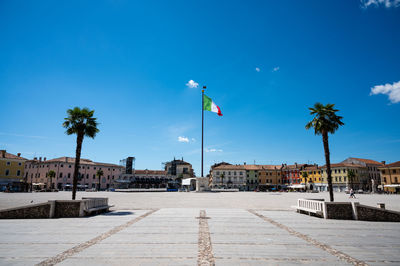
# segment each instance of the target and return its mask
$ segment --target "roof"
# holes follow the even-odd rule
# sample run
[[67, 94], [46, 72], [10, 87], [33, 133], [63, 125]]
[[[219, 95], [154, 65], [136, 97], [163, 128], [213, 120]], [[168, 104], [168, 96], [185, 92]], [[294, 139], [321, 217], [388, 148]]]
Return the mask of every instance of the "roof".
[[398, 162], [390, 163], [392, 164], [383, 165], [380, 167], [378, 168], [382, 168], [395, 167], [400, 167], [400, 161], [396, 161]]
[[245, 164], [247, 165], [220, 165], [213, 168], [213, 170], [269, 170], [280, 169], [281, 167], [281, 165], [249, 165]]
[[[0, 160], [1, 158], [12, 159], [27, 160], [29, 160], [20, 156], [15, 155], [10, 153], [8, 153], [4, 150], [1, 150], [0, 156]], [[3, 156], [2, 152], [3, 153], [4, 151], [4, 158]]]
[[147, 169], [143, 170], [134, 170], [135, 174], [140, 175], [166, 175], [166, 171], [160, 170], [150, 170]]
[[351, 157], [348, 159], [352, 159], [360, 161], [365, 163], [368, 164], [380, 165], [383, 166], [383, 163], [379, 162], [369, 159], [355, 158]]
[[307, 166], [307, 164], [302, 164], [286, 165], [287, 164], [283, 165], [283, 169], [299, 169], [303, 167], [303, 166]]
[[317, 166], [319, 165], [314, 165], [312, 166], [308, 166], [303, 169], [304, 170], [318, 170], [321, 168]]
[[213, 170], [245, 170], [245, 165], [220, 165], [215, 167], [214, 166]]
[[[336, 163], [338, 164], [333, 164], [329, 165], [332, 167], [330, 168], [346, 167], [364, 168], [365, 167], [357, 164], [345, 163]], [[326, 168], [326, 165], [325, 165], [320, 168]]]
[[[80, 165], [94, 165], [92, 166], [98, 165], [114, 167], [122, 168], [124, 167], [116, 164], [105, 163], [99, 162], [93, 162], [92, 160], [81, 158], [80, 161]], [[63, 156], [65, 157], [61, 157], [48, 160], [43, 160], [40, 162], [45, 163], [58, 163], [58, 162], [74, 164], [75, 162], [75, 158], [73, 157], [67, 157]], [[29, 160], [32, 161], [38, 161], [36, 160]]]

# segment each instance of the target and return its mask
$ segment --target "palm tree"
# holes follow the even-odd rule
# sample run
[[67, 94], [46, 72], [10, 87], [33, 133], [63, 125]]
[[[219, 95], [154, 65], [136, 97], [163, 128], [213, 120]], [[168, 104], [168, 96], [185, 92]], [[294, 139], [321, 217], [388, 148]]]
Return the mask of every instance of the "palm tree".
[[315, 135], [322, 135], [326, 163], [327, 169], [328, 182], [328, 186], [330, 197], [330, 201], [332, 202], [334, 201], [331, 172], [329, 147], [328, 136], [329, 133], [334, 134], [338, 128], [344, 124], [341, 120], [343, 117], [335, 115], [340, 110], [334, 109], [334, 104], [330, 104], [324, 105], [320, 103], [316, 103], [313, 107], [309, 108], [311, 115], [315, 115], [312, 121], [308, 122], [305, 127], [307, 129], [314, 128]]
[[305, 189], [307, 192], [307, 182], [308, 174], [305, 170], [302, 174], [303, 179], [304, 177], [305, 183]]
[[80, 159], [81, 155], [82, 143], [85, 136], [92, 138], [94, 138], [99, 131], [97, 127], [98, 125], [96, 118], [93, 117], [94, 111], [87, 108], [80, 109], [79, 107], [75, 107], [75, 108], [67, 110], [68, 117], [64, 120], [63, 127], [67, 129], [65, 134], [69, 135], [76, 134], [77, 136], [77, 141], [75, 161], [74, 171], [73, 178], [73, 182], [72, 199], [75, 200], [79, 170]]
[[100, 169], [98, 170], [97, 170], [96, 174], [98, 178], [99, 181], [98, 186], [98, 191], [100, 191], [101, 187], [101, 178], [103, 175], [104, 174], [102, 170]]
[[353, 170], [349, 169], [347, 174], [349, 185], [350, 183], [350, 188], [353, 189], [353, 186], [354, 180], [356, 176]]
[[53, 179], [56, 175], [56, 172], [52, 170], [50, 170], [47, 174], [47, 176], [50, 180], [50, 189], [52, 189], [52, 177]]

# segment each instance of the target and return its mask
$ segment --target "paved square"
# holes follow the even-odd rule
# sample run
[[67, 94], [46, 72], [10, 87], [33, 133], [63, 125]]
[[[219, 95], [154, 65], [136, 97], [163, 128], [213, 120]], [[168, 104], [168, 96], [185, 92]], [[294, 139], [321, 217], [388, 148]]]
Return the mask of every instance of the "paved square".
[[[33, 220], [0, 220], [0, 265], [51, 265], [55, 264], [66, 265], [268, 265], [296, 265], [300, 264], [323, 265], [400, 265], [400, 223], [365, 222], [361, 221], [327, 220], [298, 214], [289, 208], [297, 198], [308, 195], [301, 193], [286, 194], [249, 193], [144, 193], [120, 194], [104, 193], [110, 198], [110, 203], [115, 205], [115, 211], [107, 214], [84, 218], [41, 219]], [[361, 200], [372, 202], [386, 200], [387, 205], [398, 205], [400, 200], [399, 196], [375, 197], [388, 195], [362, 195]], [[31, 196], [38, 202], [46, 193], [20, 194], [21, 198]], [[58, 197], [69, 197], [70, 193], [52, 193]], [[97, 196], [101, 193], [81, 193], [80, 196]], [[338, 194], [336, 198], [349, 199]], [[321, 193], [316, 196], [324, 197], [328, 195]], [[197, 198], [201, 202], [189, 202]], [[259, 197], [261, 202], [253, 202]], [[155, 202], [145, 202], [153, 198]], [[176, 207], [171, 207], [174, 200]], [[12, 194], [16, 199], [18, 194]], [[166, 197], [171, 197], [162, 203]]]

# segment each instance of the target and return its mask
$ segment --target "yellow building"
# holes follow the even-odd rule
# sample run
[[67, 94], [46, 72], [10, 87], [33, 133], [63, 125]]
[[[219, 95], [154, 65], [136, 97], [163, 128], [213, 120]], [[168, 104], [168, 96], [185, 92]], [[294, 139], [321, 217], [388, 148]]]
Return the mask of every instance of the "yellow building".
[[24, 168], [26, 159], [22, 157], [20, 153], [16, 155], [8, 153], [4, 150], [0, 150], [0, 191], [4, 191], [8, 189], [14, 191], [20, 191], [24, 189]]
[[384, 167], [382, 167], [377, 168], [380, 170], [381, 174], [381, 183], [383, 187], [384, 191], [392, 193], [400, 193], [400, 161], [394, 163], [382, 166]]
[[[307, 188], [311, 190], [318, 190], [318, 187], [321, 187], [323, 182], [322, 179], [321, 169], [317, 166], [319, 165], [314, 165], [312, 166], [308, 166], [303, 169], [302, 174], [302, 184], [306, 185], [307, 183]], [[304, 173], [307, 173], [307, 181], [306, 179]]]
[[[368, 168], [357, 164], [345, 163], [339, 163], [337, 164], [331, 164], [331, 171], [333, 190], [339, 192], [344, 191], [347, 189], [353, 188], [354, 190], [358, 190], [360, 187], [360, 180], [365, 178], [368, 174]], [[321, 176], [322, 187], [325, 186], [325, 188], [322, 188], [322, 191], [327, 191], [327, 170], [325, 165], [321, 169], [322, 178]], [[349, 179], [348, 175], [350, 170], [355, 174], [354, 178]]]

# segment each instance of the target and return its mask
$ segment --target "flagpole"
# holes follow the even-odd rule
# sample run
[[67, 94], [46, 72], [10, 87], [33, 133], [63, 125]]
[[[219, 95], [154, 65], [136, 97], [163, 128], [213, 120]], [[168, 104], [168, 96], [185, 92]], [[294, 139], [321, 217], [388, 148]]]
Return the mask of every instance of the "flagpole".
[[201, 156], [201, 177], [203, 177], [203, 152], [204, 136], [204, 91], [206, 88], [206, 86], [203, 86], [202, 93], [202, 139]]

